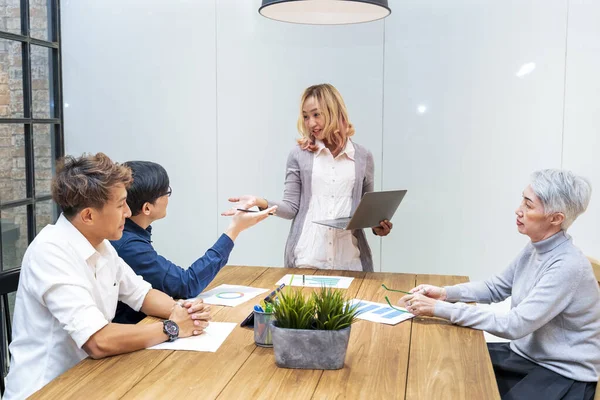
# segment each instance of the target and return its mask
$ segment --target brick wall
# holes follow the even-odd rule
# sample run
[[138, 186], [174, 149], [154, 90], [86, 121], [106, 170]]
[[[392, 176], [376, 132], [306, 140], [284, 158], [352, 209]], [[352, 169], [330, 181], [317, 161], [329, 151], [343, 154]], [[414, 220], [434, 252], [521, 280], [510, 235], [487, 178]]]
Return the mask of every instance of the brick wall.
[[[5, 201], [21, 199], [26, 197], [26, 171], [24, 137], [24, 127], [20, 124], [0, 124], [0, 200]], [[24, 117], [22, 53], [21, 43], [0, 39], [0, 118], [20, 118]], [[52, 77], [52, 71], [50, 65], [51, 58], [48, 48], [31, 45], [31, 54], [32, 111], [35, 118], [52, 118], [50, 84]], [[34, 125], [33, 130], [35, 179], [37, 195], [49, 194], [53, 167], [51, 127], [47, 125]], [[3, 264], [5, 269], [19, 266], [27, 244], [27, 231], [26, 206], [1, 211], [1, 220], [19, 225], [19, 238], [15, 241], [3, 243]], [[30, 20], [31, 36], [39, 39], [48, 40], [48, 8], [46, 0], [30, 0]], [[20, 34], [20, 0], [0, 0], [0, 30]], [[51, 202], [37, 203], [36, 217], [38, 230], [53, 220]]]

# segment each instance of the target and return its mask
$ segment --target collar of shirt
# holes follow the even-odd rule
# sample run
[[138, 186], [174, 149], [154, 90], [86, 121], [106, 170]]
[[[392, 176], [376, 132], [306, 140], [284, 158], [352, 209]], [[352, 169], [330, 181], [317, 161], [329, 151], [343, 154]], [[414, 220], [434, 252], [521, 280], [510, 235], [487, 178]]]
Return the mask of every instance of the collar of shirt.
[[141, 227], [131, 220], [132, 219], [127, 218], [125, 224], [124, 230], [128, 232], [130, 232], [142, 238], [148, 240], [146, 241], [151, 242], [151, 233], [152, 229], [151, 225], [149, 226], [145, 229]]
[[101, 269], [106, 264], [106, 260], [110, 259], [111, 253], [106, 240], [100, 243], [96, 249], [75, 226], [62, 214], [61, 215], [56, 224], [65, 234], [65, 236], [79, 257], [85, 260], [88, 265], [96, 271]]
[[[355, 151], [355, 149], [350, 139], [347, 139], [346, 144], [344, 148], [336, 158], [339, 157], [344, 154], [350, 159], [354, 161]], [[329, 151], [322, 140], [316, 140], [315, 144], [316, 144], [318, 148], [316, 152], [315, 151], [315, 156], [316, 156], [320, 155], [323, 150], [326, 149]]]
[[[62, 214], [61, 215], [56, 224], [64, 233], [68, 241], [72, 246], [75, 252], [83, 259], [87, 261], [93, 257], [97, 257], [100, 255], [98, 251], [72, 223]], [[102, 251], [104, 243], [104, 241], [100, 246]]]

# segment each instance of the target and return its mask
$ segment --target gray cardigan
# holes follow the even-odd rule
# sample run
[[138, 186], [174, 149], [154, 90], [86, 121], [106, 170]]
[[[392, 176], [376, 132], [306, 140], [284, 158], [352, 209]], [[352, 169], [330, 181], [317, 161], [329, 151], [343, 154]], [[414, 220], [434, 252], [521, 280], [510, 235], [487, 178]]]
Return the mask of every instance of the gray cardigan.
[[[487, 281], [468, 283], [447, 287], [447, 302], [436, 301], [434, 316], [445, 318], [457, 324], [487, 331], [498, 336], [511, 339], [510, 348], [521, 356], [570, 379], [587, 382], [596, 382], [600, 373], [600, 290], [589, 262], [563, 230], [547, 239], [536, 243], [530, 242], [507, 269]], [[488, 303], [501, 301], [512, 295], [511, 310], [507, 313], [498, 313], [491, 310], [459, 303], [450, 304], [454, 301]]]
[[[283, 201], [273, 201], [267, 200], [269, 206], [278, 205], [276, 215], [285, 219], [293, 219], [285, 249], [284, 261], [285, 267], [291, 268], [295, 267], [294, 251], [301, 235], [312, 194], [312, 172], [314, 153], [296, 146], [289, 154], [286, 169], [286, 175]], [[363, 194], [374, 190], [374, 163], [371, 151], [353, 142], [355, 150], [354, 160], [355, 164], [355, 184], [353, 189], [351, 214], [356, 209]], [[373, 272], [372, 255], [363, 230], [353, 230], [353, 234], [357, 239], [361, 262], [364, 271]]]

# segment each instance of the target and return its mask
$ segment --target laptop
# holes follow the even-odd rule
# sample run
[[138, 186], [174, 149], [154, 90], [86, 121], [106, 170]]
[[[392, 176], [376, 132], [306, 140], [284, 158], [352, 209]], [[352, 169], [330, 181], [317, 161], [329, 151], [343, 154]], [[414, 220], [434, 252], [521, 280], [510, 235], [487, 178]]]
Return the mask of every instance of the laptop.
[[390, 220], [394, 214], [407, 192], [407, 190], [394, 190], [390, 191], [370, 192], [365, 193], [354, 213], [351, 217], [333, 219], [329, 220], [313, 221], [314, 223], [338, 229], [349, 230], [369, 228], [379, 226], [381, 220]]

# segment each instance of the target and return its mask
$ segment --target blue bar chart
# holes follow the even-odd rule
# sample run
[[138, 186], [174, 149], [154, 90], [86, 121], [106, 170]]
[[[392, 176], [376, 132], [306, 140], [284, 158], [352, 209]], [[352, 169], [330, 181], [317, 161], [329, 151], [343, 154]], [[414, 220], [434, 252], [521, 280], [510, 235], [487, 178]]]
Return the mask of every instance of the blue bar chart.
[[357, 306], [357, 318], [375, 322], [393, 325], [411, 318], [415, 316], [399, 306], [398, 309], [393, 308], [386, 304], [371, 302], [363, 300], [353, 299], [350, 304]]

